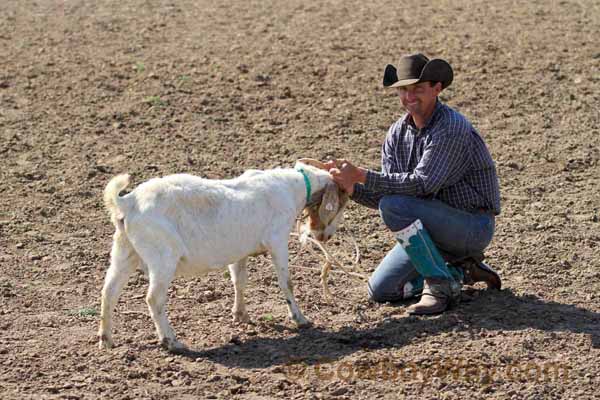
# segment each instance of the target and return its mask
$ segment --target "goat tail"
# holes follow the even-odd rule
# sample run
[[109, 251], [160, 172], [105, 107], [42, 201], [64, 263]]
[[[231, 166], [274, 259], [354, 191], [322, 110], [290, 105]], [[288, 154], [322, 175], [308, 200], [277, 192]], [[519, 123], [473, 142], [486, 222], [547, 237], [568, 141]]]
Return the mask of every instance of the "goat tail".
[[104, 195], [103, 193], [105, 207], [107, 208], [111, 215], [111, 219], [115, 222], [115, 220], [123, 217], [124, 207], [123, 200], [119, 197], [119, 193], [129, 185], [130, 179], [130, 174], [122, 174], [112, 178], [109, 182], [104, 190]]

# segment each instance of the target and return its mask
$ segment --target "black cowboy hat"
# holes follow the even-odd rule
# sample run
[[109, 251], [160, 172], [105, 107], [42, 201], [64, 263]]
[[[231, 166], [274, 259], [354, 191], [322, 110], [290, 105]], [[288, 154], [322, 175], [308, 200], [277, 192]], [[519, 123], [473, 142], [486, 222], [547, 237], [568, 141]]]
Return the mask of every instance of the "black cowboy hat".
[[427, 81], [441, 82], [443, 90], [450, 85], [453, 79], [453, 72], [449, 63], [441, 59], [434, 59], [430, 60], [421, 53], [417, 54], [401, 57], [398, 63], [398, 68], [390, 64], [387, 65], [384, 72], [383, 83], [384, 87], [399, 87]]

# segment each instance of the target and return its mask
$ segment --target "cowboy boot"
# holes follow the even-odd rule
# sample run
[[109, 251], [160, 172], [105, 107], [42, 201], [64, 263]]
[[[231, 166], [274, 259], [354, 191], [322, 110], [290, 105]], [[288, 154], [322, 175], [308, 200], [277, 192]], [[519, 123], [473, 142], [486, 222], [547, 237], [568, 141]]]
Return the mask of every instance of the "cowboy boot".
[[448, 280], [444, 280], [435, 278], [425, 278], [421, 298], [419, 302], [408, 307], [407, 312], [413, 315], [425, 315], [441, 313], [447, 309], [455, 298], [453, 291], [452, 283]]
[[409, 314], [433, 314], [445, 311], [452, 302], [459, 300], [461, 287], [459, 278], [461, 274], [453, 267], [447, 265], [420, 221], [417, 220], [406, 228], [396, 233], [397, 240], [405, 250], [418, 273], [424, 277], [424, 286], [420, 302], [411, 306], [407, 310]]
[[491, 267], [484, 263], [471, 258], [463, 262], [459, 267], [463, 270], [464, 276], [464, 284], [468, 285], [472, 285], [478, 282], [486, 282], [488, 289], [493, 289], [500, 290], [502, 285], [500, 276]]

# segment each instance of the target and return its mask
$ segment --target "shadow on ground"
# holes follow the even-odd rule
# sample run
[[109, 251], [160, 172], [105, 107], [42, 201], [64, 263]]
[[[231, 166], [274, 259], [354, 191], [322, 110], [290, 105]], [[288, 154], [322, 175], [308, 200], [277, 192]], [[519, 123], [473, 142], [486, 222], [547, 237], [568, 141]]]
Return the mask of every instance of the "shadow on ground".
[[475, 301], [462, 305], [458, 308], [436, 317], [419, 317], [409, 316], [386, 319], [373, 328], [363, 330], [352, 327], [345, 327], [336, 332], [328, 331], [320, 327], [311, 327], [299, 330], [295, 336], [288, 338], [257, 338], [200, 351], [189, 350], [183, 355], [192, 358], [204, 358], [231, 367], [250, 368], [265, 368], [300, 360], [309, 365], [325, 360], [335, 361], [362, 349], [398, 348], [408, 344], [414, 338], [423, 334], [434, 335], [447, 331], [455, 332], [488, 330], [493, 331], [518, 331], [530, 328], [548, 332], [567, 332], [591, 335], [594, 348], [600, 348], [600, 314], [572, 305], [544, 301], [534, 296], [519, 296], [506, 289], [500, 292], [485, 292]]

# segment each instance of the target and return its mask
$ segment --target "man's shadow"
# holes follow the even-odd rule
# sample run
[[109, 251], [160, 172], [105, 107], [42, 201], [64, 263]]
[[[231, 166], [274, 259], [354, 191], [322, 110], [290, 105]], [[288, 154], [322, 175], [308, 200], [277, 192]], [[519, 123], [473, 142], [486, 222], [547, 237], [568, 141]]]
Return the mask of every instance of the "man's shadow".
[[397, 348], [408, 344], [413, 338], [424, 335], [436, 335], [446, 331], [463, 332], [471, 332], [478, 335], [482, 329], [493, 331], [518, 331], [529, 328], [549, 332], [561, 332], [580, 333], [591, 335], [593, 348], [600, 348], [600, 314], [572, 305], [545, 301], [530, 295], [520, 296], [514, 294], [509, 288], [499, 292], [491, 291], [482, 291], [476, 300], [462, 304], [456, 308], [436, 317], [420, 317], [396, 315], [391, 318], [386, 318], [374, 327], [365, 329], [359, 329], [349, 326], [334, 332], [321, 327], [312, 327], [298, 330], [294, 336], [283, 338], [254, 338], [237, 343], [230, 343], [210, 349], [196, 351], [192, 350], [186, 351], [183, 355], [192, 358], [202, 358], [231, 367], [250, 369], [255, 368], [265, 368], [298, 360], [310, 365], [326, 360], [332, 362], [363, 349]]

